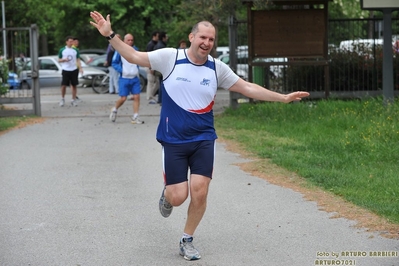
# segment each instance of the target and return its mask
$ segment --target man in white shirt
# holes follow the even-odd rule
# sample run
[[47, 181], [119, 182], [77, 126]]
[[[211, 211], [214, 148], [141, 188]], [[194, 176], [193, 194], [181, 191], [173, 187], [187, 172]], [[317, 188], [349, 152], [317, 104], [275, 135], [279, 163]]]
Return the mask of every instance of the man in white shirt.
[[[248, 97], [264, 101], [272, 101], [288, 103], [308, 96], [310, 93], [298, 91], [286, 95], [268, 90], [256, 84], [248, 82], [240, 78], [225, 64], [209, 55], [213, 48], [216, 36], [215, 28], [209, 21], [202, 21], [194, 25], [189, 35], [190, 47], [186, 49], [165, 48], [149, 52], [141, 52], [134, 50], [116, 38], [112, 30], [109, 15], [105, 18], [99, 13], [95, 11], [90, 13], [93, 20], [91, 24], [97, 28], [102, 35], [106, 37], [116, 50], [128, 61], [159, 71], [163, 75], [161, 115], [156, 137], [162, 146], [164, 187], [159, 202], [159, 209], [162, 216], [167, 217], [171, 214], [174, 206], [181, 206], [190, 194], [190, 199], [185, 226], [179, 245], [179, 253], [187, 260], [196, 260], [202, 258], [193, 244], [193, 235], [205, 212], [209, 185], [212, 178], [216, 135], [213, 123], [213, 108], [216, 92], [218, 87], [243, 94]], [[190, 169], [190, 182], [187, 181], [188, 169]]]
[[80, 57], [79, 52], [77, 48], [72, 47], [74, 43], [74, 37], [68, 36], [66, 39], [66, 46], [61, 48], [58, 53], [58, 62], [60, 62], [62, 69], [61, 94], [62, 98], [59, 104], [61, 107], [64, 106], [65, 102], [66, 87], [71, 85], [72, 93], [72, 97], [71, 106], [77, 106], [77, 101], [76, 97], [77, 93], [78, 78], [79, 72], [83, 73], [83, 71], [80, 62]]

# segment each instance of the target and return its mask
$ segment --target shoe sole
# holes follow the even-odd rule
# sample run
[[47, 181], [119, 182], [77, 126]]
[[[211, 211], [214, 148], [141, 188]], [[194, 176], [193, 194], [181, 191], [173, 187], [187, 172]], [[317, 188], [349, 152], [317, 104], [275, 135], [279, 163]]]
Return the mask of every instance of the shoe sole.
[[183, 256], [183, 258], [189, 261], [199, 260], [201, 257], [201, 255], [199, 255], [196, 257], [191, 258], [186, 256], [185, 254], [184, 256], [184, 252], [180, 250], [179, 254], [182, 256]]
[[171, 214], [173, 210], [173, 206], [170, 211], [171, 212], [167, 211], [169, 212], [164, 212], [163, 209], [163, 201], [160, 200], [159, 206], [159, 210], [161, 214], [164, 218], [168, 218]]
[[166, 190], [163, 190], [159, 201], [159, 210], [161, 214], [164, 218], [168, 218], [171, 214], [173, 210], [173, 205], [170, 210], [171, 211], [169, 211], [165, 213], [163, 212], [164, 200], [165, 202], [164, 191]]

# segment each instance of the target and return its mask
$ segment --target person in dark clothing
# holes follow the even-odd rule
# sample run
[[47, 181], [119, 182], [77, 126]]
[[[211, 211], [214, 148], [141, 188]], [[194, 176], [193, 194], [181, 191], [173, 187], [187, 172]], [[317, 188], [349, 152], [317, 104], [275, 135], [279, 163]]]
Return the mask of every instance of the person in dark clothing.
[[[160, 82], [159, 77], [155, 76], [154, 70], [150, 69], [152, 68], [147, 68], [147, 80], [146, 97], [149, 102], [149, 104], [156, 104], [157, 102], [155, 95], [159, 89]], [[153, 51], [156, 44], [157, 44], [159, 36], [159, 32], [155, 30], [152, 34], [152, 38], [147, 45], [146, 50], [148, 52]]]
[[150, 51], [154, 50], [154, 48], [157, 43], [159, 39], [159, 33], [158, 31], [154, 31], [152, 34], [152, 38], [149, 42], [146, 47], [146, 51]]
[[155, 50], [167, 47], [168, 36], [167, 36], [166, 32], [160, 32], [159, 35], [158, 41], [156, 45], [155, 45], [153, 50]]
[[[167, 32], [160, 32], [159, 35], [159, 39], [157, 43], [154, 48], [154, 50], [165, 48], [167, 47], [167, 43], [168, 37], [166, 33]], [[162, 75], [157, 75], [159, 76], [160, 86], [158, 94], [158, 102], [161, 106], [162, 104], [162, 97], [163, 81], [162, 83], [163, 78]]]

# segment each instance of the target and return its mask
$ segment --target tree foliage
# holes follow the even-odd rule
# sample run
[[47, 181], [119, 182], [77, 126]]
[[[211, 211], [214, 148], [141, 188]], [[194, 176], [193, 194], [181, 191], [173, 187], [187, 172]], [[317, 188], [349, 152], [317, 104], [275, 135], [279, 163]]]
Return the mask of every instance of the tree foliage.
[[[55, 54], [65, 43], [65, 36], [74, 35], [80, 38], [80, 49], [91, 48], [103, 48], [107, 47], [107, 42], [90, 23], [90, 11], [96, 10], [105, 15], [110, 14], [113, 29], [122, 35], [132, 33], [135, 37], [136, 45], [143, 50], [151, 37], [151, 33], [155, 30], [166, 31], [170, 37], [168, 45], [174, 47], [180, 39], [186, 39], [194, 23], [201, 20], [210, 20], [218, 30], [218, 43], [222, 45], [228, 45], [228, 18], [232, 14], [239, 19], [246, 19], [246, 6], [242, 4], [241, 0], [130, 0], [55, 0], [6, 0], [5, 5], [6, 27], [27, 27], [33, 24], [38, 25], [41, 39], [40, 45], [40, 54], [46, 53]], [[364, 17], [369, 16], [369, 11], [363, 11], [360, 7], [360, 0], [335, 0], [329, 3], [330, 18], [339, 18]], [[271, 0], [258, 0], [254, 2], [257, 8], [270, 4]]]

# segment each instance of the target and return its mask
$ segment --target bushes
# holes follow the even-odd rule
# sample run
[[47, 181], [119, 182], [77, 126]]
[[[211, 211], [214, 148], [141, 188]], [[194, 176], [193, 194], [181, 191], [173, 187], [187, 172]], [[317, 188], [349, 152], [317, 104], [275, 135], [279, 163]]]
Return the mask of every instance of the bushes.
[[8, 91], [8, 77], [9, 73], [8, 64], [6, 59], [1, 59], [0, 62], [0, 95], [3, 95], [7, 93]]

